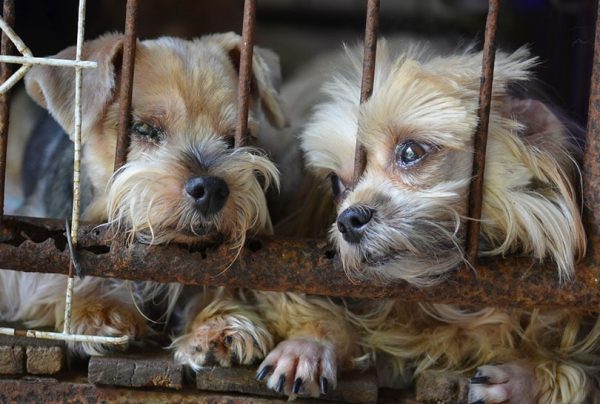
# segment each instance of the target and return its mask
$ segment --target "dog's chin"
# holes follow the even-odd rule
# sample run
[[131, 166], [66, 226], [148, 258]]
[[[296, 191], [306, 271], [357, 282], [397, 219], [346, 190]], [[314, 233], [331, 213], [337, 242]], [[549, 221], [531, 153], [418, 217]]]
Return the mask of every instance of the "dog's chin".
[[342, 240], [339, 246], [341, 259], [346, 273], [351, 279], [358, 278], [384, 284], [393, 281], [405, 281], [418, 287], [425, 287], [432, 286], [444, 280], [449, 272], [457, 268], [463, 260], [461, 252], [457, 250], [441, 250], [434, 254], [420, 254], [402, 249], [390, 249], [382, 251], [365, 251], [359, 246], [351, 245]]
[[226, 238], [224, 234], [216, 230], [215, 226], [209, 225], [203, 225], [190, 226], [184, 229], [171, 229], [172, 239], [173, 242], [183, 244], [218, 244], [224, 241]]

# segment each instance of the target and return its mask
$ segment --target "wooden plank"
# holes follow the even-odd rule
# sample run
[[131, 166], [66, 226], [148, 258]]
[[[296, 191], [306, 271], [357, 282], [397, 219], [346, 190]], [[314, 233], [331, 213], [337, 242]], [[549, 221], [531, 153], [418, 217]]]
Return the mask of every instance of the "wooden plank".
[[[214, 391], [223, 391], [266, 396], [283, 397], [283, 395], [277, 393], [272, 390], [267, 388], [265, 384], [256, 380], [256, 369], [252, 368], [216, 368], [202, 368], [196, 375], [196, 387], [201, 390]], [[337, 389], [330, 392], [326, 395], [322, 395], [319, 399], [348, 402], [373, 403], [377, 402], [378, 392], [377, 379], [375, 373], [370, 371], [364, 372], [354, 371], [344, 373], [339, 377]]]
[[142, 356], [120, 355], [113, 355], [105, 357], [92, 357], [89, 362], [88, 369], [88, 381], [92, 384], [130, 387], [158, 387], [176, 389], [182, 389], [183, 385], [183, 366], [175, 363], [172, 358], [171, 354], [164, 352]]
[[463, 375], [449, 372], [447, 373], [441, 373], [432, 371], [428, 371], [420, 375], [416, 381], [415, 392], [416, 400], [426, 403], [447, 404], [467, 404], [468, 400], [469, 380]]

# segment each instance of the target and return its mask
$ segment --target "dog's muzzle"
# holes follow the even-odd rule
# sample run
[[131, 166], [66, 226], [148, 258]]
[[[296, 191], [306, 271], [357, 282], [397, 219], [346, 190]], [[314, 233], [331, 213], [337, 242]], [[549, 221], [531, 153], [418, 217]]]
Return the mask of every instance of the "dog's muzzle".
[[373, 215], [373, 209], [362, 205], [355, 205], [343, 211], [337, 218], [337, 226], [345, 241], [352, 244], [355, 244], [360, 242]]

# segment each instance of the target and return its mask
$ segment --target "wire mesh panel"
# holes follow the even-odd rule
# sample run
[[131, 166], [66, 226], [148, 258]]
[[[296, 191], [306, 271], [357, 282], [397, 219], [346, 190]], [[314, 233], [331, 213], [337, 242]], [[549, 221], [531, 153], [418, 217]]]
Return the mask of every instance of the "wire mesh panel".
[[[22, 335], [35, 338], [54, 339], [76, 342], [90, 342], [106, 344], [125, 344], [128, 340], [127, 336], [117, 337], [71, 334], [72, 305], [75, 270], [78, 266], [76, 251], [78, 243], [80, 210], [81, 140], [81, 119], [82, 109], [81, 105], [82, 75], [83, 68], [97, 68], [96, 62], [82, 62], [85, 22], [86, 0], [80, 0], [78, 10], [76, 57], [74, 61], [45, 58], [34, 58], [31, 52], [10, 26], [4, 18], [0, 19], [0, 27], [5, 35], [9, 38], [23, 56], [22, 58], [15, 58], [8, 55], [0, 55], [0, 62], [22, 64], [22, 67], [6, 79], [0, 87], [0, 94], [4, 97], [5, 103], [8, 103], [8, 92], [26, 73], [33, 65], [42, 65], [72, 67], [75, 69], [74, 116], [74, 131], [73, 135], [74, 143], [73, 192], [73, 206], [70, 230], [68, 220], [65, 229], [67, 236], [70, 254], [70, 259], [68, 265], [68, 276], [65, 297], [65, 307], [63, 329], [62, 333], [31, 330], [24, 331], [4, 327], [0, 328], [0, 334], [11, 335]], [[9, 16], [14, 22], [14, 2], [6, 2], [4, 17]], [[4, 168], [6, 160], [6, 132], [3, 138], [4, 144], [0, 158]], [[4, 128], [8, 128], [8, 113], [2, 115]], [[6, 45], [2, 51], [8, 51]]]

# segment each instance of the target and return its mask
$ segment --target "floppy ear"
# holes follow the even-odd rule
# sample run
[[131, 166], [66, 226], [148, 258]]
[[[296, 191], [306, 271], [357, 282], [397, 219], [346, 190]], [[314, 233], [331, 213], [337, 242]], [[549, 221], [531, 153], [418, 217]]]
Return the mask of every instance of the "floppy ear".
[[490, 229], [487, 238], [496, 240], [494, 254], [504, 254], [518, 245], [523, 252], [541, 260], [550, 256], [557, 265], [560, 280], [572, 279], [574, 272], [574, 262], [585, 254], [586, 238], [578, 207], [576, 190], [578, 169], [574, 159], [576, 146], [569, 131], [557, 116], [541, 101], [530, 99], [519, 99], [506, 96], [498, 100], [499, 105], [491, 129], [495, 132], [489, 135], [496, 139], [492, 145], [487, 158], [490, 169], [490, 177], [486, 169], [486, 179], [502, 187], [502, 193], [490, 187], [484, 198], [484, 209], [494, 214], [496, 224], [500, 224], [500, 233], [494, 234], [493, 226], [483, 226]]
[[[89, 133], [102, 116], [105, 108], [113, 96], [117, 82], [115, 65], [119, 64], [122, 56], [122, 34], [109, 34], [83, 44], [82, 60], [96, 61], [98, 65], [96, 69], [83, 69], [82, 76], [81, 102], [82, 108], [82, 142], [86, 141]], [[58, 67], [38, 65], [31, 68], [25, 78], [26, 91], [39, 105], [48, 110], [53, 117], [65, 130], [72, 138], [74, 130], [75, 82], [75, 69], [71, 67]], [[53, 57], [64, 59], [75, 59], [76, 47], [69, 47]]]
[[[263, 110], [270, 123], [277, 128], [281, 128], [286, 124], [286, 120], [279, 97], [278, 90], [281, 83], [281, 74], [279, 58], [273, 51], [255, 46], [253, 50], [252, 75], [252, 94], [259, 99]], [[240, 59], [240, 55], [242, 44], [242, 37], [230, 31], [229, 33], [217, 34], [211, 36], [229, 55], [236, 69], [239, 70]]]

